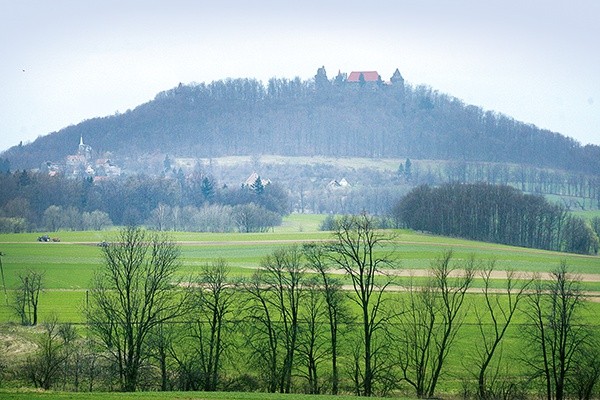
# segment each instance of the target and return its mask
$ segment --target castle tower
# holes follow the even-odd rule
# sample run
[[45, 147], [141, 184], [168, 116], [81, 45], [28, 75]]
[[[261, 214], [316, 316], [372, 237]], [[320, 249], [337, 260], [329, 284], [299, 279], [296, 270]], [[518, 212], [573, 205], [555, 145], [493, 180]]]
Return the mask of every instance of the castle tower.
[[390, 79], [390, 81], [393, 85], [400, 86], [404, 87], [404, 80], [398, 68], [397, 67], [394, 73]]
[[317, 73], [315, 77], [315, 86], [318, 90], [322, 90], [328, 87], [330, 83], [328, 79], [326, 74], [325, 67], [323, 66], [317, 70]]

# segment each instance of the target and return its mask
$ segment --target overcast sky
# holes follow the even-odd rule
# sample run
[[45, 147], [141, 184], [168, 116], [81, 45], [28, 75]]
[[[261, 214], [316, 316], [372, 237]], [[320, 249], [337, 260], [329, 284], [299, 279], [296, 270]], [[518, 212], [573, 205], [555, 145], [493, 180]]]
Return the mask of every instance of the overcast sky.
[[600, 142], [600, 1], [594, 0], [448, 0], [294, 1], [288, 1], [97, 0], [0, 0], [0, 151], [87, 119], [125, 111], [148, 101], [158, 93], [182, 83], [205, 82], [228, 78], [256, 78], [265, 82], [272, 77], [311, 79], [322, 64], [330, 77], [354, 70], [377, 70], [386, 81], [397, 67], [409, 84], [423, 84], [472, 104], [575, 138], [583, 144]]

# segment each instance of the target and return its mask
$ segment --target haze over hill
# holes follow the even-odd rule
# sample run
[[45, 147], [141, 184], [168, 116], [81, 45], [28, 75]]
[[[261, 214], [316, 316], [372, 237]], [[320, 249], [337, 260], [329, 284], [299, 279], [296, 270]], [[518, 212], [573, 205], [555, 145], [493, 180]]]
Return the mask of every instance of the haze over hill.
[[322, 67], [313, 80], [271, 78], [267, 83], [252, 79], [230, 79], [208, 83], [180, 85], [156, 95], [155, 99], [122, 114], [92, 119], [39, 138], [30, 144], [12, 147], [0, 156], [9, 160], [12, 170], [36, 168], [48, 161], [59, 162], [72, 152], [81, 137], [99, 153], [110, 152], [115, 160], [132, 160], [148, 154], [162, 154], [179, 157], [205, 158], [233, 155], [331, 156], [336, 157], [402, 158], [512, 163], [600, 175], [600, 147], [593, 145], [582, 146], [574, 139], [519, 122], [507, 116], [484, 110], [426, 86], [413, 86], [405, 83], [399, 71], [392, 78], [380, 77], [374, 71], [361, 71], [329, 77]]
[[397, 66], [411, 83], [424, 83], [465, 101], [574, 138], [583, 143], [600, 144], [600, 77], [597, 73], [600, 54], [593, 51], [600, 33], [597, 17], [600, 13], [598, 1], [554, 2], [509, 0], [485, 2], [470, 0], [443, 2], [433, 0], [417, 2], [382, 0], [368, 6], [355, 0], [286, 2], [225, 0], [217, 3], [182, 0], [145, 2], [141, 8], [138, 1], [75, 2], [64, 0], [49, 2], [35, 0], [23, 2], [0, 2], [0, 53], [4, 56], [0, 68], [0, 151], [84, 120], [126, 110], [148, 101], [161, 91], [175, 86], [180, 82], [209, 82], [228, 77], [256, 78], [266, 83], [273, 76], [310, 78], [318, 66], [325, 65], [330, 73], [355, 69], [377, 69], [387, 79]]

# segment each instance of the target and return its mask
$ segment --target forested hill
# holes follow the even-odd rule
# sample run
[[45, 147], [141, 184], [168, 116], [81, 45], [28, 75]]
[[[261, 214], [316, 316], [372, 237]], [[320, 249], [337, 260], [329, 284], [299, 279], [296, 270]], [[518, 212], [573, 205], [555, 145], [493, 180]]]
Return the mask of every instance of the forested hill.
[[582, 146], [571, 138], [516, 121], [508, 117], [473, 106], [424, 86], [413, 87], [402, 83], [388, 84], [381, 82], [349, 82], [342, 76], [327, 80], [323, 70], [319, 78], [303, 81], [299, 79], [271, 79], [267, 84], [251, 79], [231, 79], [204, 84], [182, 85], [160, 93], [153, 100], [125, 113], [86, 121], [40, 138], [30, 144], [13, 147], [0, 156], [9, 160], [12, 170], [38, 167], [45, 161], [59, 162], [74, 152], [81, 136], [98, 153], [110, 151], [115, 159], [160, 153], [184, 157], [215, 157], [229, 155], [249, 155], [272, 154], [294, 156], [305, 155], [430, 159], [522, 163], [540, 167], [555, 168], [600, 175], [600, 146]]

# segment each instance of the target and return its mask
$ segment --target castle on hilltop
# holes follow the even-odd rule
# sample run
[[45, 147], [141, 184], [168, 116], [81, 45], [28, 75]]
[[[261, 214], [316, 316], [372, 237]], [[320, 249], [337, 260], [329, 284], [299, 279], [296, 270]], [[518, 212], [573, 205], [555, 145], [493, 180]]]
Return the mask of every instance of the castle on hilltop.
[[404, 87], [404, 79], [397, 67], [395, 71], [388, 81], [383, 81], [380, 74], [376, 71], [353, 71], [349, 74], [343, 73], [339, 70], [337, 75], [331, 82], [327, 77], [324, 65], [323, 67], [318, 68], [317, 73], [315, 76], [315, 85], [317, 89], [323, 89], [332, 84], [337, 86], [354, 87], [363, 87], [375, 89], [379, 88], [390, 87], [398, 89], [403, 93]]

